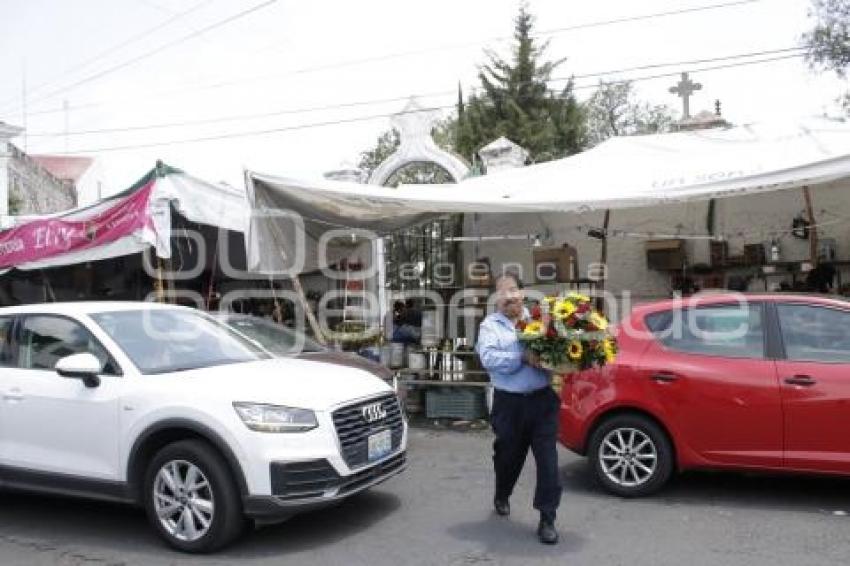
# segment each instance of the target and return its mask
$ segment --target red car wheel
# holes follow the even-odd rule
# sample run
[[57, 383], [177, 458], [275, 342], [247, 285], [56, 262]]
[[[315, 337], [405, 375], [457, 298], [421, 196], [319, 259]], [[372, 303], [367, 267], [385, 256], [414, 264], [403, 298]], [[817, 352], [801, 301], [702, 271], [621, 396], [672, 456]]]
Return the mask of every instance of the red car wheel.
[[653, 421], [639, 414], [622, 414], [610, 418], [602, 422], [591, 436], [588, 456], [596, 478], [607, 491], [623, 497], [636, 497], [650, 494], [661, 488], [669, 479], [673, 470], [673, 457], [671, 444], [666, 433]]

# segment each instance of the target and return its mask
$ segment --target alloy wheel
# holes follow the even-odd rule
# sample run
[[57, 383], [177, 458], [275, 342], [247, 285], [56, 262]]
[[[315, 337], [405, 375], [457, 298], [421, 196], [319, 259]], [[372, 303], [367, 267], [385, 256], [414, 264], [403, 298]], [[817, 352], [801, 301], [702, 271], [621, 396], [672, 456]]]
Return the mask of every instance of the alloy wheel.
[[153, 485], [153, 497], [154, 509], [161, 524], [172, 537], [181, 541], [191, 542], [201, 539], [208, 531], [213, 521], [215, 509], [214, 498], [209, 481], [199, 467], [185, 460], [172, 460], [165, 463], [156, 474]]
[[635, 428], [615, 428], [608, 433], [603, 440], [598, 455], [599, 463], [603, 472], [609, 480], [620, 486], [630, 488], [641, 486], [651, 479], [656, 472], [658, 465], [658, 454], [656, 446], [650, 437], [644, 432]]

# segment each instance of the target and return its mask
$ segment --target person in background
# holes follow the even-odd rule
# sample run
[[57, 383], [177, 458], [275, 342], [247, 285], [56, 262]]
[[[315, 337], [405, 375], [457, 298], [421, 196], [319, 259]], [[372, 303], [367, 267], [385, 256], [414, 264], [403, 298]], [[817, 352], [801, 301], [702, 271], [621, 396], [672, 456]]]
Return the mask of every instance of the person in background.
[[384, 339], [389, 342], [394, 342], [395, 332], [396, 328], [401, 324], [401, 320], [403, 316], [404, 306], [404, 302], [399, 300], [395, 300], [392, 307], [386, 314], [384, 321]]
[[821, 262], [807, 273], [806, 282], [807, 291], [826, 294], [832, 292], [834, 279], [836, 274], [835, 266], [828, 262]]
[[408, 298], [405, 302], [404, 307], [405, 314], [404, 315], [405, 324], [421, 329], [422, 323], [422, 314], [420, 309], [416, 306], [415, 302], [412, 298]]
[[476, 349], [482, 364], [489, 374], [494, 390], [491, 424], [495, 434], [494, 451], [495, 484], [494, 507], [497, 514], [504, 517], [510, 514], [509, 500], [524, 464], [530, 447], [534, 456], [537, 470], [536, 488], [533, 505], [540, 513], [537, 535], [540, 541], [546, 544], [555, 544], [559, 540], [555, 526], [556, 512], [560, 502], [561, 494], [557, 456], [557, 438], [559, 399], [550, 386], [549, 371], [543, 370], [538, 355], [523, 349], [516, 335], [516, 323], [526, 317], [518, 278], [510, 273], [496, 278], [496, 311], [488, 315], [480, 325]]
[[414, 344], [419, 342], [421, 337], [421, 313], [419, 313], [419, 327], [413, 324], [416, 314], [409, 309], [407, 305], [413, 303], [409, 298], [407, 303], [400, 301], [395, 301], [393, 309], [392, 322], [392, 342], [397, 342], [407, 344]]

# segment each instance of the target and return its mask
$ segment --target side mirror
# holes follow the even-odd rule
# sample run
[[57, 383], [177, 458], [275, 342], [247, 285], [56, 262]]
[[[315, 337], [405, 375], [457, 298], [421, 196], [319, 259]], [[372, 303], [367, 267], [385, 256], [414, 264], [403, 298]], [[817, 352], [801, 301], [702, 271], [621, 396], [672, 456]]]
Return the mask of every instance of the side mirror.
[[100, 385], [100, 379], [98, 375], [102, 370], [101, 362], [92, 353], [80, 353], [64, 357], [58, 360], [55, 366], [55, 369], [59, 375], [63, 377], [82, 380], [86, 387], [92, 388]]

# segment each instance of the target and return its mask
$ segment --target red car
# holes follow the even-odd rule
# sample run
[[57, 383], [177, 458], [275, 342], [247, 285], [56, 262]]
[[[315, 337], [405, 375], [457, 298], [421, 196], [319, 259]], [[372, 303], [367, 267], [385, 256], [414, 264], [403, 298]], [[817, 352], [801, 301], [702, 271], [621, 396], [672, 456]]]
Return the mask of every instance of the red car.
[[614, 363], [566, 377], [562, 393], [559, 440], [568, 448], [587, 457], [598, 480], [609, 491], [622, 496], [641, 496], [661, 488], [674, 471], [700, 468], [808, 472], [850, 475], [850, 303], [825, 297], [788, 295], [744, 295], [727, 293], [641, 305], [615, 330], [620, 350]]

